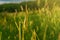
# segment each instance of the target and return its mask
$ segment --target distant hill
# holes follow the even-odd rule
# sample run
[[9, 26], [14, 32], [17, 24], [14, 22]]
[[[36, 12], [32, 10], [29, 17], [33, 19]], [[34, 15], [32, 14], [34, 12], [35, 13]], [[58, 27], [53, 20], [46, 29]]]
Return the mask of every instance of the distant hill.
[[[28, 9], [33, 10], [40, 8], [40, 9], [44, 7], [45, 6], [45, 2], [43, 1], [41, 1], [39, 7], [36, 2], [37, 1], [30, 1], [26, 2], [16, 3], [10, 3], [6, 4], [8, 3], [0, 5], [0, 12], [6, 12], [4, 11], [11, 12], [19, 11], [17, 12], [22, 11], [21, 8], [22, 5], [23, 11], [25, 11], [26, 4], [28, 8]], [[52, 8], [53, 4], [53, 0], [52, 2], [49, 1], [47, 6], [49, 6], [49, 8]], [[57, 4], [58, 4], [58, 3], [57, 2]]]
[[21, 10], [21, 5], [24, 10], [23, 11], [25, 10], [26, 4], [27, 6], [27, 7], [31, 9], [38, 8], [35, 2], [36, 1], [28, 1], [30, 2], [26, 2], [18, 3], [10, 3], [6, 4], [8, 3], [0, 5], [0, 12], [5, 12], [3, 11], [11, 12], [15, 12], [15, 8], [18, 12], [23, 10]]

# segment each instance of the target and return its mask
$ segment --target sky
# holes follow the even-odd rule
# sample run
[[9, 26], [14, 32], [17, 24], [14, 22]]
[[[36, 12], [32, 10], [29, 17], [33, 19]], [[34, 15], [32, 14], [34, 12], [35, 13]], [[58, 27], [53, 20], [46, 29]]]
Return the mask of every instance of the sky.
[[33, 1], [31, 0], [0, 0], [0, 4], [8, 3], [12, 3], [11, 2], [13, 3], [18, 2], [29, 1]]
[[0, 0], [0, 2], [20, 2], [24, 0], [22, 0]]
[[0, 0], [0, 2], [16, 2], [27, 1], [32, 1], [30, 0]]
[[22, 1], [20, 0], [0, 0], [1, 1], [11, 1], [9, 2], [16, 1]]

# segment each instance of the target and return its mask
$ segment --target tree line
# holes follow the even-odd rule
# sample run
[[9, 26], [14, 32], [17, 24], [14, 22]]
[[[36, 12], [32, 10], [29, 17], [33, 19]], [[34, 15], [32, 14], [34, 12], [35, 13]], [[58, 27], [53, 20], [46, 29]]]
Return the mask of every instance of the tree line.
[[[29, 10], [33, 10], [44, 7], [45, 5], [45, 4], [44, 0], [40, 2], [39, 7], [36, 3], [36, 1], [32, 1], [19, 3], [14, 3], [4, 4], [0, 5], [0, 12], [5, 12], [5, 11], [9, 12], [13, 12], [17, 11], [18, 12], [22, 11], [22, 7], [24, 12], [25, 10], [25, 8], [26, 4]], [[48, 8], [52, 8], [53, 6], [54, 1], [50, 2], [51, 1], [48, 1], [48, 5], [46, 5], [50, 7]]]

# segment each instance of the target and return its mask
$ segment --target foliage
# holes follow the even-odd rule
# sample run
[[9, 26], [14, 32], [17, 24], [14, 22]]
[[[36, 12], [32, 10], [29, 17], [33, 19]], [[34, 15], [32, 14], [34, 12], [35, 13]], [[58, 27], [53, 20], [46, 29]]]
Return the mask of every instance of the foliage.
[[58, 4], [59, 6], [60, 2], [59, 4], [60, 1], [48, 0], [47, 3], [48, 4], [45, 4], [45, 0], [41, 0], [43, 1], [40, 1], [39, 7], [37, 4], [37, 1], [32, 1], [19, 3], [14, 3], [2, 4], [0, 6], [0, 12], [6, 12], [4, 11], [11, 12], [19, 11], [18, 12], [23, 10], [21, 10], [21, 6], [22, 6], [24, 10], [22, 11], [25, 11], [26, 4], [29, 10], [34, 10], [40, 8], [40, 9], [44, 7], [48, 7], [47, 6], [51, 9], [50, 10], [54, 7], [53, 6], [55, 2], [57, 6]]
[[[2, 9], [3, 7], [7, 8], [7, 9], [9, 12], [5, 12], [7, 11], [0, 13], [0, 39], [3, 40], [60, 40], [60, 7], [56, 5], [53, 5], [53, 9], [52, 7], [50, 11], [49, 8], [51, 7], [44, 7], [40, 8], [36, 7], [38, 8], [34, 10], [32, 10], [33, 8], [31, 7], [32, 9], [31, 10], [28, 10], [28, 7], [25, 7], [25, 12], [23, 6], [22, 7], [23, 10], [18, 12], [18, 11], [13, 12], [15, 13], [10, 13], [11, 11], [10, 11], [10, 6], [11, 8], [12, 12], [15, 8], [15, 5], [17, 9], [18, 5], [17, 7], [18, 4], [15, 4], [13, 8], [14, 8], [13, 10], [12, 8], [13, 4], [8, 5], [7, 3], [6, 5], [4, 5], [0, 6], [1, 8], [0, 12], [1, 11], [4, 11]], [[26, 6], [24, 2], [22, 5], [25, 5]], [[29, 6], [30, 7], [30, 3], [28, 4]], [[34, 5], [32, 6], [34, 7]], [[6, 10], [5, 8], [4, 10]], [[31, 3], [31, 5], [32, 5], [32, 4]], [[20, 6], [20, 5], [19, 4], [19, 6]], [[49, 5], [48, 4], [48, 6], [49, 6]], [[20, 10], [20, 9], [19, 8], [19, 10]], [[8, 10], [8, 9], [9, 9], [9, 10]]]

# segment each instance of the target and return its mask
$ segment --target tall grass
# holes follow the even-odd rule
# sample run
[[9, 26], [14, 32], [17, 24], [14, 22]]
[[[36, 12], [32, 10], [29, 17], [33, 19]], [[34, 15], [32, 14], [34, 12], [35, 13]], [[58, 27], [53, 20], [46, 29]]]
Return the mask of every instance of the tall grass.
[[1, 35], [3, 36], [0, 36], [1, 38], [1, 40], [60, 40], [60, 7], [56, 6], [55, 7], [55, 3], [52, 9], [50, 11], [48, 6], [46, 7], [45, 7], [47, 4], [47, 2], [43, 8], [40, 9], [40, 8], [37, 10], [30, 11], [32, 10], [29, 11], [27, 8], [27, 4], [26, 6], [26, 10], [24, 13], [23, 8], [22, 6], [21, 8], [22, 10], [23, 11], [18, 13], [17, 11], [14, 13], [8, 13], [6, 12], [5, 14], [3, 13], [0, 14], [0, 31], [2, 32]]

